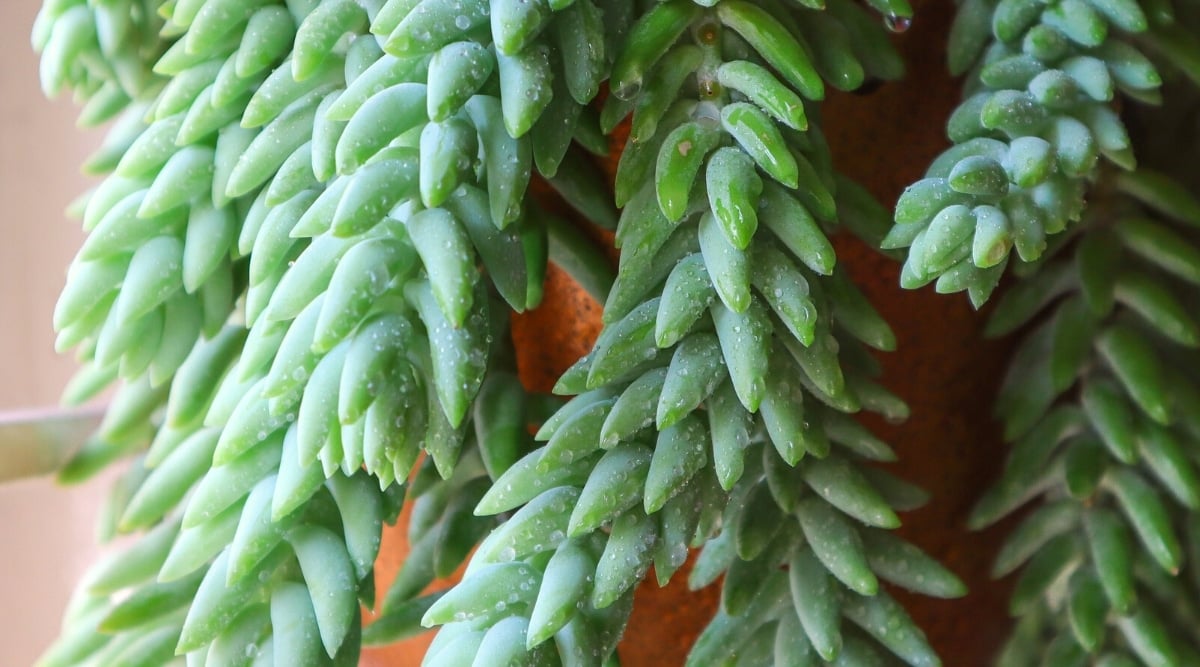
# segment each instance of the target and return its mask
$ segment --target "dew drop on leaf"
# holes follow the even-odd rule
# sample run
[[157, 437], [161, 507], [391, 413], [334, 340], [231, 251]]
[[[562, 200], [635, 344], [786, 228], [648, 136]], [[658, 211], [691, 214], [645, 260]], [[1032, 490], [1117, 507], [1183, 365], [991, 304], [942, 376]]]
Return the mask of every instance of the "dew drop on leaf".
[[913, 18], [889, 14], [884, 17], [884, 23], [888, 30], [894, 33], [904, 33], [911, 28]]

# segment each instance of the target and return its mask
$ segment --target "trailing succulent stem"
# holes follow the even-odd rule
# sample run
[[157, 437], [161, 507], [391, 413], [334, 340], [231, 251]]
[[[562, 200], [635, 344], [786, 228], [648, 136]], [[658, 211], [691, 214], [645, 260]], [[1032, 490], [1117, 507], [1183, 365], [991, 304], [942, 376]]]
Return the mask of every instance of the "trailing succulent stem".
[[[867, 348], [892, 349], [893, 334], [836, 264], [823, 226], [837, 223], [839, 199], [857, 219], [842, 222], [869, 235], [881, 210], [857, 186], [835, 176], [815, 115], [826, 84], [853, 90], [868, 77], [894, 78], [901, 68], [880, 24], [855, 5], [832, 1], [827, 9], [728, 0], [708, 5], [675, 0], [650, 6], [632, 25], [613, 65], [601, 122], [607, 131], [632, 113], [630, 136], [616, 174], [615, 203], [623, 208], [616, 233], [622, 263], [605, 303], [605, 327], [592, 351], [563, 375], [555, 391], [576, 396], [544, 424], [535, 437], [547, 443], [512, 466], [480, 501], [476, 513], [516, 512], [479, 546], [461, 582], [424, 611], [423, 624], [442, 626], [426, 660], [431, 665], [502, 663], [589, 665], [610, 659], [629, 616], [634, 589], [651, 567], [664, 585], [684, 563], [691, 547], [704, 546], [689, 581], [700, 588], [725, 575], [721, 610], [694, 647], [688, 664], [804, 664], [881, 660], [888, 652], [913, 665], [940, 664], [918, 628], [879, 584], [880, 578], [929, 595], [960, 596], [963, 584], [934, 561], [886, 530], [900, 525], [895, 513], [921, 504], [922, 492], [863, 462], [893, 460], [893, 451], [847, 415], [866, 409], [898, 420], [908, 408], [870, 379], [879, 371]], [[909, 16], [907, 6], [888, 5], [896, 17]]]
[[[457, 497], [458, 506], [526, 451], [525, 393], [517, 381], [507, 334], [508, 315], [539, 303], [549, 244], [546, 216], [522, 201], [534, 164], [548, 176], [570, 154], [583, 105], [563, 93], [550, 105], [551, 69], [565, 67], [547, 37], [514, 25], [486, 2], [408, 2], [186, 0], [155, 5], [48, 1], [36, 28], [48, 93], [66, 84], [93, 100], [114, 84], [124, 94], [107, 96], [106, 116], [127, 107], [91, 168], [111, 174], [80, 205], [88, 237], [73, 265], [54, 316], [61, 348], [78, 347], [86, 367], [68, 388], [67, 399], [82, 402], [119, 378], [123, 382], [99, 431], [59, 475], [66, 482], [85, 478], [114, 459], [134, 459], [111, 495], [103, 535], [150, 530], [132, 553], [92, 574], [43, 664], [77, 664], [86, 655], [97, 664], [121, 663], [133, 654], [151, 664], [177, 654], [210, 664], [248, 664], [252, 660], [290, 664], [355, 663], [362, 633], [359, 604], [373, 605], [373, 568], [383, 522], [393, 520], [404, 498], [404, 482], [422, 454], [427, 456], [414, 484], [421, 497]], [[492, 523], [475, 519], [442, 527], [430, 561], [414, 562], [434, 575], [454, 568]], [[599, 85], [597, 63], [576, 68], [572, 81], [585, 90]], [[566, 191], [595, 199], [580, 168]], [[580, 247], [556, 224], [557, 246]], [[117, 24], [108, 4], [130, 10]]]
[[1200, 475], [1192, 443], [1200, 434], [1196, 350], [1200, 345], [1200, 325], [1193, 316], [1200, 256], [1195, 231], [1199, 218], [1183, 219], [1164, 212], [1159, 197], [1179, 187], [1165, 176], [1142, 168], [1126, 177], [1153, 184], [1135, 196], [1120, 194], [1097, 201], [1076, 231], [1074, 243], [1050, 256], [1002, 298], [990, 323], [994, 333], [1004, 333], [1039, 318], [1016, 353], [997, 407], [1013, 449], [1001, 480], [981, 501], [971, 520], [975, 527], [987, 525], [1036, 497], [1043, 502], [1020, 523], [997, 558], [994, 574], [1005, 575], [1024, 565], [1011, 602], [1012, 612], [1023, 616], [999, 664], [1086, 664], [1091, 656], [1107, 664], [1181, 665], [1200, 660], [1194, 560], [1200, 556]]
[[1097, 176], [1101, 157], [1126, 170], [1136, 166], [1128, 135], [1115, 109], [1117, 92], [1132, 100], [1154, 102], [1159, 98], [1160, 75], [1134, 42], [1142, 34], [1152, 41], [1166, 33], [1179, 34], [1170, 26], [1170, 3], [1127, 0], [964, 0], [950, 35], [949, 61], [954, 74], [968, 73], [964, 100], [948, 121], [947, 132], [954, 145], [933, 162], [923, 179], [909, 187], [897, 202], [894, 227], [883, 243], [886, 248], [909, 248], [901, 279], [902, 287], [915, 288], [935, 281], [939, 293], [967, 291], [974, 305], [981, 305], [996, 287], [1014, 247], [1022, 262], [1034, 262], [1046, 251], [1048, 239], [1080, 219], [1089, 182]]
[[[164, 82], [152, 69], [171, 41], [154, 0], [117, 0], [89, 3], [65, 0], [45, 3], [35, 21], [31, 36], [34, 48], [43, 53], [39, 75], [42, 90], [49, 97], [69, 88], [83, 106], [79, 119], [81, 126], [95, 126], [110, 120], [135, 100], [144, 98]], [[102, 172], [106, 152], [102, 151], [88, 167]]]
[[[1191, 193], [1190, 170], [1176, 168], [1178, 152], [1196, 150], [1190, 145], [1140, 153], [1138, 158], [1165, 171], [1135, 166], [1130, 139], [1110, 103], [1114, 89], [1166, 109], [1130, 113], [1145, 126], [1169, 126], [1180, 116], [1195, 124], [1194, 90], [1200, 43], [1192, 36], [1200, 21], [1195, 9], [1162, 2], [963, 2], [951, 41], [951, 65], [962, 72], [975, 61], [989, 31], [993, 40], [967, 84], [975, 92], [949, 122], [950, 137], [957, 142], [901, 200], [889, 245], [912, 245], [902, 280], [909, 287], [937, 278], [939, 292], [968, 288], [976, 305], [985, 300], [1002, 273], [1012, 243], [1023, 261], [1014, 271], [1019, 278], [992, 313], [988, 332], [996, 336], [1028, 328], [1006, 375], [996, 407], [1012, 449], [1001, 478], [977, 505], [970, 524], [980, 529], [1037, 498], [1040, 502], [1015, 529], [994, 562], [997, 577], [1021, 570], [1010, 604], [1018, 625], [998, 658], [998, 665], [1182, 665], [1200, 662], [1195, 559], [1200, 558], [1200, 475], [1193, 441], [1200, 436], [1197, 349], [1200, 345], [1200, 323], [1194, 317], [1200, 283], [1200, 204]], [[1113, 38], [1112, 32], [1135, 34], [1154, 60]], [[1106, 155], [1118, 168], [1097, 167], [1097, 155]], [[1084, 210], [1084, 195], [1090, 187], [1093, 201]], [[1160, 93], [1160, 70], [1169, 83]]]

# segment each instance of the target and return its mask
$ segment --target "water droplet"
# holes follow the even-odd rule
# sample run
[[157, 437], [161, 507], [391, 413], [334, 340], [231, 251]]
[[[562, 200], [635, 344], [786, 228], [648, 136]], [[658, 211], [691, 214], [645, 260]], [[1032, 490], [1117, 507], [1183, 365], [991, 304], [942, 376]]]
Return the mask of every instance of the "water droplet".
[[619, 99], [627, 101], [631, 100], [640, 92], [642, 80], [638, 78], [627, 82], [613, 89], [612, 93]]
[[912, 17], [905, 17], [892, 14], [884, 16], [884, 23], [888, 30], [894, 33], [903, 33], [910, 29], [913, 21]]

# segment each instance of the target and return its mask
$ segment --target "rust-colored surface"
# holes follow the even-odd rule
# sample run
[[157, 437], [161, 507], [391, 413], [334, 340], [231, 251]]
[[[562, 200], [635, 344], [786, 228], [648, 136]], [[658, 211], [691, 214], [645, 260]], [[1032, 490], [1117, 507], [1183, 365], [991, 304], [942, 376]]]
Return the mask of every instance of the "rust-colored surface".
[[[982, 316], [971, 308], [964, 295], [940, 296], [928, 288], [914, 292], [898, 289], [898, 265], [850, 238], [835, 239], [840, 260], [894, 328], [900, 345], [896, 353], [882, 355], [885, 384], [909, 403], [913, 416], [900, 426], [869, 419], [868, 424], [895, 446], [902, 460], [893, 469], [933, 493], [931, 505], [907, 515], [901, 533], [946, 564], [966, 581], [972, 592], [964, 600], [944, 601], [897, 593], [949, 666], [975, 667], [987, 664], [1008, 629], [1007, 586], [989, 581], [990, 561], [1005, 531], [994, 529], [978, 535], [966, 532], [965, 521], [974, 500], [996, 473], [1005, 451], [989, 411], [1009, 346], [981, 340]], [[866, 186], [884, 205], [892, 205], [905, 185], [919, 178], [927, 165], [945, 147], [944, 122], [959, 96], [957, 83], [944, 72], [944, 44], [954, 6], [947, 0], [916, 1], [917, 17], [911, 30], [895, 39], [910, 69], [904, 82], [885, 85], [868, 96], [832, 94], [824, 108], [825, 130], [839, 169]], [[532, 388], [547, 391], [564, 369], [588, 350], [599, 331], [600, 306], [552, 266], [542, 307], [514, 318], [513, 330], [519, 353], [522, 379]], [[634, 614], [619, 653], [626, 667], [667, 667], [683, 664], [688, 648], [717, 607], [718, 586], [694, 594], [687, 592], [683, 571], [663, 590], [649, 580], [638, 591]], [[382, 650], [367, 651], [363, 664], [417, 666], [429, 636]], [[380, 591], [385, 590], [408, 547], [402, 529], [388, 533], [378, 570]]]

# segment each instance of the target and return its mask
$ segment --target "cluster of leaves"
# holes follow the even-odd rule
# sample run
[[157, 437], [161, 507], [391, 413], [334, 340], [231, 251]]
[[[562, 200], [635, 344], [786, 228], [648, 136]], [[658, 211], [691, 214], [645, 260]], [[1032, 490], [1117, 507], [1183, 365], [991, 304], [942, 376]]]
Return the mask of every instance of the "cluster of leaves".
[[133, 100], [140, 99], [161, 82], [151, 68], [167, 48], [169, 37], [163, 33], [164, 24], [156, 9], [159, 3], [146, 0], [114, 0], [86, 4], [72, 0], [60, 0], [45, 3], [35, 21], [32, 38], [33, 46], [43, 54], [39, 74], [43, 92], [51, 97], [66, 88], [72, 90], [83, 107], [79, 120], [82, 125], [89, 126], [102, 123], [118, 114]]
[[[1127, 134], [1108, 103], [1115, 87], [1140, 102], [1188, 108], [1200, 63], [1199, 16], [1190, 6], [1175, 12], [1167, 2], [963, 2], [952, 38], [951, 65], [962, 71], [974, 60], [986, 28], [995, 38], [967, 85], [986, 89], [968, 98], [948, 125], [957, 144], [900, 201], [889, 244], [911, 246], [903, 280], [910, 287], [938, 278], [938, 291], [968, 289], [977, 305], [986, 300], [1004, 268], [1010, 243], [1026, 263], [1017, 266], [1019, 281], [1000, 299], [988, 327], [992, 336], [1028, 329], [1007, 373], [996, 408], [1012, 450], [999, 481], [981, 500], [971, 518], [972, 528], [986, 527], [1035, 499], [1040, 501], [1013, 532], [995, 560], [996, 577], [1021, 570], [1010, 604], [1018, 626], [998, 658], [998, 665], [1086, 665], [1166, 667], [1200, 662], [1197, 560], [1200, 556], [1200, 462], [1194, 442], [1200, 437], [1199, 324], [1193, 312], [1200, 294], [1200, 203], [1173, 174], [1135, 166]], [[1107, 36], [1109, 28], [1138, 34], [1157, 63]], [[1171, 168], [1181, 147], [1138, 157]], [[1094, 164], [1101, 153], [1123, 170], [1101, 170]], [[1092, 179], [1096, 201], [1085, 211], [1082, 200]], [[1150, 125], [1163, 121], [1163, 112], [1141, 112]], [[1159, 93], [1160, 72], [1171, 84]], [[1076, 219], [1083, 222], [1047, 241]]]
[[[395, 519], [411, 468], [427, 454], [413, 494], [468, 499], [480, 476], [494, 478], [528, 448], [525, 392], [515, 380], [507, 314], [538, 303], [552, 229], [559, 247], [581, 251], [570, 230], [523, 203], [534, 154], [545, 172], [568, 156], [583, 106], [564, 94], [556, 108], [537, 103], [552, 61], [538, 38], [498, 54], [491, 44], [488, 4], [311, 2], [201, 1], [150, 4], [49, 2], [36, 28], [48, 93], [68, 84], [87, 100], [86, 123], [123, 113], [90, 168], [109, 175], [78, 207], [89, 236], [73, 265], [55, 314], [61, 348], [77, 346], [85, 368], [68, 389], [68, 401], [86, 400], [117, 379], [123, 383], [99, 432], [61, 472], [63, 481], [78, 481], [118, 458], [134, 455], [106, 507], [103, 535], [151, 529], [133, 550], [89, 575], [45, 664], [160, 663], [178, 652], [217, 664], [338, 662], [354, 663], [359, 649], [359, 603], [373, 604], [373, 568], [383, 522]], [[435, 522], [443, 537], [424, 564], [435, 574], [452, 570], [494, 521]], [[567, 198], [595, 196], [596, 184], [579, 168]]]
[[[69, 86], [87, 101], [86, 123], [122, 115], [90, 168], [108, 176], [78, 207], [89, 236], [72, 267], [55, 315], [61, 348], [77, 347], [85, 368], [68, 389], [68, 400], [85, 401], [116, 380], [123, 383], [99, 432], [60, 475], [73, 482], [120, 458], [133, 458], [105, 509], [104, 535], [148, 530], [138, 544], [89, 573], [44, 664], [159, 664], [183, 653], [194, 664], [354, 664], [362, 642], [383, 642], [440, 624], [428, 664], [600, 664], [611, 661], [631, 609], [633, 589], [652, 566], [663, 584], [682, 566], [691, 547], [704, 546], [690, 583], [702, 587], [725, 575], [721, 610], [694, 648], [691, 664], [855, 664], [899, 658], [915, 666], [940, 663], [905, 611], [880, 587], [880, 579], [933, 596], [961, 595], [962, 583], [917, 549], [887, 532], [924, 494], [867, 463], [894, 459], [893, 451], [849, 416], [863, 410], [902, 420], [908, 408], [874, 381], [879, 371], [870, 349], [891, 350], [894, 335], [836, 263], [826, 233], [839, 224], [876, 243], [888, 216], [862, 189], [835, 173], [818, 123], [825, 85], [847, 90], [903, 71], [880, 20], [852, 2], [671, 1], [646, 6], [626, 0], [169, 0], [157, 3], [49, 0], [36, 28], [48, 93]], [[565, 374], [556, 390], [578, 396], [552, 414], [516, 380], [507, 315], [537, 306], [550, 253], [605, 302], [605, 328], [593, 351]], [[622, 256], [615, 283], [579, 234], [525, 200], [534, 169], [597, 224], [615, 229]], [[410, 556], [384, 600], [382, 621], [364, 631], [359, 606], [375, 604], [373, 569], [383, 524], [394, 521], [406, 497], [414, 498]], [[632, 113], [630, 138], [611, 194], [588, 157]], [[420, 596], [432, 579], [452, 572], [478, 544], [462, 584], [447, 592]], [[903, 0], [872, 1], [898, 27], [912, 15]], [[606, 79], [613, 93], [598, 115], [588, 108]]]
[[652, 567], [663, 585], [684, 563], [690, 547], [704, 546], [689, 583], [703, 587], [725, 575], [721, 609], [693, 648], [688, 664], [866, 664], [892, 653], [911, 665], [940, 664], [918, 628], [879, 584], [880, 578], [929, 595], [959, 596], [962, 583], [918, 550], [886, 531], [900, 524], [894, 512], [920, 505], [922, 493], [864, 462], [893, 460], [893, 451], [847, 415], [864, 410], [903, 420], [907, 408], [870, 379], [879, 371], [867, 348], [892, 349], [893, 334], [840, 270], [822, 227], [840, 222], [869, 236], [886, 214], [853, 184], [835, 176], [814, 115], [826, 83], [849, 90], [869, 77], [893, 78], [902, 71], [881, 23], [848, 1], [794, 9], [772, 4], [725, 0], [712, 6], [675, 0], [654, 5], [633, 25], [609, 78], [612, 93], [600, 117], [607, 131], [632, 112], [631, 134], [616, 175], [616, 203], [623, 208], [615, 237], [622, 252], [619, 273], [604, 305], [605, 328], [591, 352], [565, 373], [555, 391], [575, 395], [535, 436], [546, 443], [509, 468], [475, 510], [482, 515], [517, 510], [473, 555], [462, 582], [425, 610], [421, 623], [441, 626], [426, 664], [593, 664], [610, 658], [630, 613], [634, 587]]
[[[1127, 170], [1135, 166], [1129, 137], [1113, 106], [1117, 91], [1134, 100], [1157, 101], [1160, 77], [1148, 58], [1130, 42], [1131, 36], [1149, 32], [1151, 38], [1168, 19], [1164, 2], [1139, 3], [1134, 0], [968, 0], [962, 3], [951, 33], [949, 59], [954, 74], [967, 72], [966, 97], [948, 121], [947, 130], [954, 145], [931, 164], [924, 178], [908, 188], [897, 202], [894, 227], [882, 244], [888, 248], [909, 248], [901, 279], [902, 287], [915, 288], [937, 280], [936, 289], [944, 293], [967, 291], [976, 306], [985, 302], [997, 285], [1014, 246], [1021, 261], [1034, 262], [1045, 252], [1047, 239], [1081, 218], [1088, 182], [1097, 175], [1101, 157]], [[1145, 12], [1141, 5], [1153, 5], [1156, 11]]]
[[1137, 194], [1098, 203], [1076, 231], [1077, 242], [1056, 251], [1001, 299], [991, 322], [992, 333], [1004, 333], [1041, 317], [1023, 341], [1009, 369], [997, 408], [1013, 447], [1001, 479], [981, 501], [972, 517], [973, 528], [988, 525], [1037, 497], [1043, 502], [1019, 524], [997, 557], [994, 574], [1003, 576], [1024, 566], [1011, 601], [1011, 612], [1023, 617], [1001, 658], [1001, 665], [1048, 664], [1082, 665], [1099, 658], [1104, 664], [1164, 666], [1200, 661], [1195, 580], [1176, 581], [1186, 561], [1200, 558], [1200, 472], [1193, 443], [1200, 434], [1200, 399], [1195, 352], [1200, 346], [1200, 325], [1186, 304], [1194, 302], [1200, 282], [1200, 249], [1195, 232], [1200, 223], [1200, 204], [1162, 175], [1143, 168], [1119, 179]]

